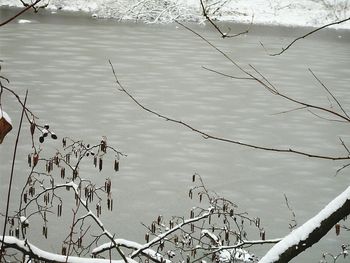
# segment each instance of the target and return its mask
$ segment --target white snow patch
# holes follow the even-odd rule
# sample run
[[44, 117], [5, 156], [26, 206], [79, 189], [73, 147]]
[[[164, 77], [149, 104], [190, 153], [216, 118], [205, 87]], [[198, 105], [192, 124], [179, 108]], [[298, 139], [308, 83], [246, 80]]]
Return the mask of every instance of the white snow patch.
[[255, 256], [250, 254], [250, 253], [243, 249], [235, 249], [231, 250], [224, 250], [219, 253], [219, 262], [225, 263], [236, 262], [254, 262], [255, 258]]
[[[253, 16], [256, 24], [295, 26], [302, 26], [319, 27], [323, 25], [350, 17], [350, 5], [349, 0], [340, 0], [336, 1], [330, 0], [319, 1], [315, 0], [297, 0], [299, 1], [285, 0], [274, 1], [268, 0], [233, 0], [229, 1], [221, 1], [221, 3], [215, 4], [208, 10], [215, 13], [210, 14], [212, 18], [218, 20], [245, 23], [250, 23]], [[163, 1], [151, 0], [147, 1], [135, 0], [121, 0], [117, 1], [103, 0], [78, 0], [74, 1], [66, 0], [50, 0], [48, 8], [52, 10], [82, 11], [94, 14], [93, 17], [122, 19], [120, 20], [137, 19], [143, 20], [146, 22], [165, 23], [172, 22], [175, 20], [203, 22], [202, 12], [199, 0], [173, 0]], [[22, 6], [21, 2], [16, 0], [0, 0], [0, 5], [17, 6]], [[339, 28], [350, 29], [350, 21], [338, 25], [334, 25], [333, 28]], [[214, 12], [219, 7], [219, 11]]]
[[[139, 243], [132, 241], [120, 238], [121, 239], [114, 239], [114, 242], [118, 245], [120, 246], [138, 250], [139, 249], [143, 249], [144, 247], [144, 245], [142, 245]], [[143, 253], [149, 256], [158, 260], [162, 260], [166, 263], [171, 263], [171, 261], [163, 257], [162, 255], [155, 251], [151, 249], [148, 248], [143, 250]], [[111, 242], [109, 242], [101, 245], [92, 250], [92, 254], [96, 254], [104, 250], [114, 246], [115, 245]]]
[[9, 115], [4, 111], [0, 108], [0, 119], [3, 118], [12, 126], [12, 121]]
[[[10, 236], [5, 236], [4, 240], [5, 244], [11, 245], [14, 246], [21, 248], [29, 253], [30, 252], [44, 259], [57, 262], [80, 263], [106, 263], [110, 262], [115, 263], [122, 263], [125, 261], [121, 260], [98, 259], [94, 258], [82, 258], [70, 256], [67, 261], [67, 256], [52, 253], [42, 250], [26, 241], [17, 239], [17, 238]], [[132, 259], [128, 258], [127, 257], [128, 262], [131, 263], [138, 263]]]
[[23, 24], [32, 23], [32, 21], [30, 20], [23, 19], [19, 19], [18, 22], [19, 24]]
[[29, 225], [29, 221], [25, 216], [21, 216], [20, 219], [21, 224], [28, 225]]
[[201, 234], [202, 236], [206, 236], [210, 238], [211, 240], [215, 242], [219, 242], [219, 238], [213, 233], [206, 229], [202, 230]]

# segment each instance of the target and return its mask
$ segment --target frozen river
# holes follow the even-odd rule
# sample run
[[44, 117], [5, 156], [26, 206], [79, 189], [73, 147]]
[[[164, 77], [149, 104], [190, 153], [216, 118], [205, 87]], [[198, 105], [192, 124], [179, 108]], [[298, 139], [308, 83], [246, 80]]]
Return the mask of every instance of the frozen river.
[[[287, 195], [300, 224], [315, 214], [349, 184], [349, 168], [337, 176], [333, 175], [344, 163], [318, 160], [289, 154], [280, 154], [256, 150], [216, 141], [206, 140], [183, 127], [164, 121], [141, 110], [124, 94], [116, 89], [108, 60], [112, 61], [124, 86], [144, 105], [214, 135], [268, 147], [291, 148], [313, 153], [338, 155], [345, 154], [338, 137], [350, 143], [348, 124], [328, 121], [302, 110], [279, 114], [297, 107], [273, 95], [252, 81], [230, 79], [203, 69], [203, 66], [231, 74], [237, 72], [227, 60], [195, 35], [176, 24], [162, 25], [149, 25], [133, 23], [117, 23], [111, 20], [95, 20], [85, 16], [69, 15], [56, 16], [42, 13], [35, 15], [26, 14], [23, 18], [34, 21], [28, 24], [12, 23], [0, 29], [0, 59], [4, 61], [1, 73], [11, 80], [10, 86], [20, 94], [29, 89], [28, 105], [43, 123], [49, 123], [59, 137], [67, 136], [93, 143], [106, 135], [110, 144], [129, 156], [122, 158], [120, 173], [105, 174], [102, 178], [95, 169], [86, 169], [84, 177], [103, 181], [108, 175], [112, 178], [116, 207], [113, 213], [104, 214], [102, 218], [107, 228], [118, 236], [142, 242], [145, 231], [140, 222], [149, 223], [158, 215], [187, 215], [192, 206], [187, 197], [193, 173], [200, 173], [208, 187], [236, 203], [251, 215], [261, 217], [268, 238], [282, 237], [289, 232], [290, 214], [283, 195]], [[308, 68], [312, 69], [341, 102], [345, 109], [350, 110], [350, 31], [328, 30], [301, 41], [283, 55], [275, 57], [268, 56], [259, 43], [263, 43], [268, 50], [277, 51], [295, 37], [305, 33], [306, 29], [254, 26], [248, 35], [224, 40], [211, 28], [195, 25], [189, 25], [211, 41], [243, 66], [254, 65], [281, 91], [292, 97], [326, 107], [330, 106], [327, 94], [309, 73]], [[295, 262], [318, 262], [323, 251], [337, 252], [341, 243], [350, 241], [347, 235], [337, 236], [332, 232], [320, 243], [298, 258]], [[0, 194], [5, 197], [14, 137], [13, 132], [0, 147]], [[22, 136], [15, 181], [15, 190], [21, 189], [27, 168], [26, 157], [30, 150], [29, 131]], [[19, 108], [12, 98], [1, 102], [17, 125], [19, 118]], [[36, 236], [33, 243], [54, 251], [60, 250], [55, 244], [49, 244], [40, 236]], [[252, 251], [261, 257], [268, 247], [264, 246]], [[53, 149], [60, 147], [60, 143], [48, 142], [47, 147]], [[231, 25], [233, 32], [243, 30], [244, 26]], [[8, 10], [0, 10], [1, 18], [9, 15]], [[51, 234], [59, 236], [61, 229], [57, 227]]]

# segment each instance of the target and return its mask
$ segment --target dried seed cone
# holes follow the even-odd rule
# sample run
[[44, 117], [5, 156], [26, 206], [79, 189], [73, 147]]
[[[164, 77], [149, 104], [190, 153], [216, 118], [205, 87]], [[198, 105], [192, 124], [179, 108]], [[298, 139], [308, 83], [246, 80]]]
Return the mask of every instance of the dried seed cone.
[[262, 240], [265, 240], [266, 236], [265, 238], [265, 231], [261, 231], [260, 236]]
[[225, 241], [228, 241], [229, 239], [229, 233], [227, 230], [225, 233]]
[[37, 164], [39, 160], [39, 156], [36, 152], [33, 156], [33, 166], [35, 167]]
[[63, 166], [61, 169], [61, 177], [62, 179], [65, 178], [65, 169]]
[[33, 137], [35, 130], [35, 128], [36, 126], [34, 122], [31, 122], [30, 125], [30, 132]]
[[28, 163], [29, 167], [31, 167], [32, 161], [32, 159], [31, 154], [28, 154]]
[[102, 158], [99, 158], [99, 171], [101, 171], [103, 166], [103, 162]]
[[119, 161], [117, 160], [115, 160], [114, 165], [114, 169], [117, 173], [119, 170]]
[[340, 225], [338, 222], [335, 226], [336, 235], [338, 236], [340, 233]]

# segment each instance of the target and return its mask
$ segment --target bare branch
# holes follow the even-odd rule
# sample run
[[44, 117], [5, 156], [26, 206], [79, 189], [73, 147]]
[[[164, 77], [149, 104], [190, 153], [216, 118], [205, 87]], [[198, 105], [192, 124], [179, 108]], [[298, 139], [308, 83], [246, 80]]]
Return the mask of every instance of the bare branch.
[[202, 66], [202, 68], [208, 71], [215, 73], [219, 75], [233, 79], [248, 80], [254, 80], [253, 78], [245, 77], [238, 77], [223, 73], [219, 71], [205, 67], [206, 66]]
[[[199, 134], [205, 138], [219, 141], [229, 143], [235, 144], [243, 146], [250, 148], [268, 151], [274, 152], [287, 153], [292, 153], [313, 158], [323, 159], [330, 160], [349, 160], [350, 158], [348, 155], [344, 156], [335, 156], [315, 154], [301, 151], [292, 149], [291, 148], [287, 149], [272, 148], [246, 143], [231, 139], [215, 136], [198, 129], [185, 122], [172, 118], [157, 112], [147, 107], [140, 102], [132, 95], [126, 90], [119, 80], [116, 74], [115, 70], [111, 61], [109, 60], [110, 65], [117, 84], [119, 86], [119, 90], [123, 92], [136, 104], [145, 111], [150, 113], [164, 120], [172, 122], [180, 125], [185, 127], [198, 134]], [[300, 104], [306, 106], [311, 107], [311, 105], [304, 103], [300, 102]], [[290, 100], [297, 101], [282, 95], [281, 96], [289, 99]], [[318, 106], [312, 106], [316, 108]]]
[[[222, 31], [218, 25], [212, 20], [208, 14], [207, 8], [205, 6], [203, 2], [203, 0], [200, 0], [200, 2], [202, 10], [203, 15], [215, 29], [215, 30], [219, 32], [222, 38], [231, 38], [246, 34], [248, 33], [253, 23], [254, 17], [253, 15], [252, 18], [252, 19], [250, 24], [248, 28], [244, 31], [234, 34], [231, 35]], [[217, 12], [217, 11], [218, 10], [214, 11]]]
[[[260, 78], [257, 77], [245, 69], [236, 62], [225, 53], [209, 41], [204, 37], [187, 26], [177, 21], [177, 23], [200, 38], [210, 46], [214, 49], [221, 54], [239, 70], [246, 75], [247, 75], [247, 79], [251, 79], [254, 80], [261, 85], [266, 89], [272, 93], [272, 94], [277, 95], [289, 101], [297, 104], [303, 107], [319, 110], [335, 116], [348, 122], [350, 122], [350, 118], [345, 115], [339, 113], [335, 111], [322, 107], [301, 101], [290, 97], [284, 94], [280, 93], [274, 85], [264, 76], [252, 65], [249, 65], [251, 69], [252, 69], [258, 74]], [[206, 136], [205, 133], [201, 135]], [[221, 75], [229, 76], [225, 74]]]
[[291, 217], [291, 222], [293, 222], [289, 224], [289, 228], [292, 230], [293, 229], [297, 226], [296, 216], [294, 211], [291, 207], [289, 203], [289, 201], [286, 194], [284, 194], [285, 202], [287, 207], [291, 213], [292, 219]]
[[[333, 25], [341, 24], [345, 22], [350, 20], [350, 17], [347, 18], [339, 21], [329, 23], [311, 31], [306, 34], [299, 37], [295, 39], [280, 51], [281, 52], [275, 53], [271, 53], [268, 55], [273, 56], [277, 56], [282, 54], [287, 51], [290, 47], [298, 41], [307, 37], [325, 28], [329, 27]], [[262, 45], [263, 47], [265, 46], [263, 45]]]
[[342, 139], [343, 138], [339, 138], [340, 141], [342, 145], [350, 156], [350, 151], [348, 147], [347, 147], [345, 143]]
[[350, 119], [349, 115], [347, 113], [344, 109], [341, 104], [338, 100], [325, 85], [314, 73], [310, 68], [308, 69], [313, 76], [326, 91], [333, 99], [337, 104], [341, 110], [348, 119]]
[[[71, 256], [67, 258], [65, 255], [61, 255], [52, 253], [42, 250], [28, 242], [28, 240], [21, 240], [11, 236], [4, 236], [1, 241], [5, 248], [13, 248], [20, 251], [25, 255], [27, 255], [34, 259], [41, 260], [46, 262], [59, 263], [77, 263], [82, 262], [82, 258], [76, 257]], [[117, 260], [104, 259], [88, 258], [83, 258], [84, 262], [90, 263], [98, 263], [96, 262], [105, 263], [120, 263], [123, 261]], [[128, 257], [126, 262], [131, 263], [135, 263], [137, 262]]]
[[19, 12], [13, 16], [6, 20], [0, 23], [0, 27], [5, 25], [9, 23], [13, 20], [17, 18], [17, 17], [21, 15], [30, 9], [35, 7], [35, 5], [36, 5], [42, 0], [36, 0], [35, 2], [29, 5], [26, 4], [24, 9], [23, 9]]

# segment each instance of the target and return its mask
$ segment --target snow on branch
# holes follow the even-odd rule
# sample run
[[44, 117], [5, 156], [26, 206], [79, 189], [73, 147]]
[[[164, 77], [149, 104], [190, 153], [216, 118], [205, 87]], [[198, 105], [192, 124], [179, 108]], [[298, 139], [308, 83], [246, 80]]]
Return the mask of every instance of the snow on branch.
[[196, 222], [208, 217], [212, 214], [213, 209], [211, 206], [207, 211], [200, 216], [185, 220], [181, 223], [177, 225], [165, 232], [155, 237], [154, 239], [143, 245], [141, 245], [138, 243], [125, 240], [121, 239], [115, 239], [113, 244], [110, 242], [103, 244], [92, 251], [92, 254], [95, 255], [99, 254], [116, 246], [120, 246], [130, 248], [136, 250], [131, 254], [131, 258], [134, 258], [140, 254], [146, 255], [156, 261], [160, 261], [165, 260], [163, 256], [149, 248], [159, 242], [172, 233], [180, 229], [186, 225]]
[[332, 229], [336, 223], [343, 219], [350, 214], [350, 186], [346, 190], [334, 199], [323, 209], [315, 216], [293, 231], [270, 249], [264, 257], [258, 263], [281, 263], [288, 262], [302, 252], [316, 243]]
[[140, 253], [144, 250], [150, 247], [161, 240], [165, 237], [172, 233], [181, 228], [185, 225], [187, 225], [194, 222], [200, 221], [201, 219], [209, 217], [213, 212], [213, 208], [211, 207], [210, 207], [207, 212], [206, 212], [201, 215], [200, 216], [185, 220], [181, 223], [177, 225], [173, 228], [164, 233], [159, 235], [155, 238], [146, 244], [141, 248], [140, 248], [133, 253], [132, 256], [133, 257], [137, 256]]
[[[41, 260], [47, 261], [55, 263], [90, 263], [88, 262], [95, 263], [106, 263], [108, 262], [119, 263], [126, 262], [123, 260], [98, 259], [94, 258], [83, 258], [71, 256], [67, 257], [66, 255], [61, 255], [45, 251], [31, 244], [26, 240], [21, 240], [15, 237], [9, 236], [5, 236], [3, 242], [5, 248], [12, 248], [16, 249], [20, 251], [31, 258]], [[137, 262], [127, 257], [127, 263], [135, 263]]]
[[112, 242], [105, 243], [99, 246], [92, 250], [92, 255], [95, 256], [105, 251], [110, 250], [115, 247], [115, 244], [119, 245], [118, 246], [127, 248], [135, 250], [142, 249], [142, 254], [156, 262], [160, 262], [169, 263], [172, 261], [165, 259], [163, 255], [149, 248], [147, 249], [143, 249], [143, 245], [136, 242], [124, 239], [116, 239]]

